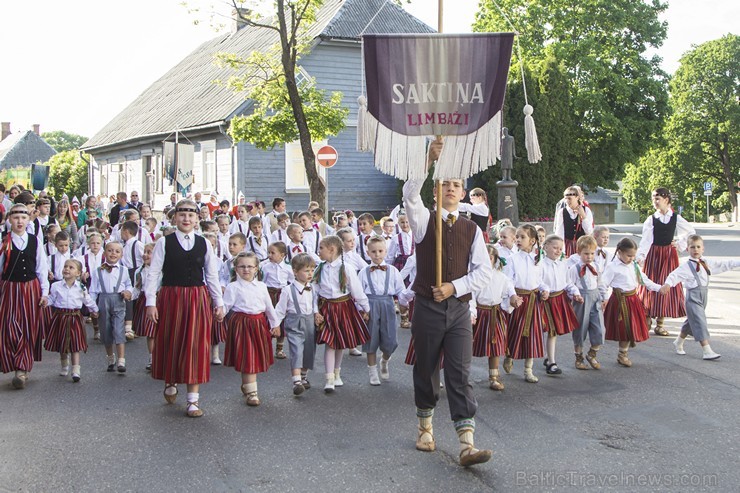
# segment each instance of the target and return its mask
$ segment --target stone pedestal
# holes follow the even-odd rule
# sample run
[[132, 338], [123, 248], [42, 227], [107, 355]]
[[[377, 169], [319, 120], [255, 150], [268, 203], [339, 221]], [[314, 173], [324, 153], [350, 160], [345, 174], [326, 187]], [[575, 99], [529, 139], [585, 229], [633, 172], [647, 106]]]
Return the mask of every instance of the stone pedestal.
[[498, 199], [497, 204], [497, 220], [508, 218], [514, 226], [519, 226], [519, 218], [518, 203], [516, 191], [518, 184], [518, 182], [514, 180], [504, 180], [496, 182]]

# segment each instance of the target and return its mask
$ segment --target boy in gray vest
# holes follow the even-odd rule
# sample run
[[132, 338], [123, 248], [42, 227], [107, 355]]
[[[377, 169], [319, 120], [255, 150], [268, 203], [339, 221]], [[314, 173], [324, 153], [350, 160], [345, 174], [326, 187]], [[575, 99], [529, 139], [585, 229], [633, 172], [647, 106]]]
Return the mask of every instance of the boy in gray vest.
[[312, 290], [311, 282], [316, 263], [308, 253], [298, 253], [291, 259], [291, 264], [295, 277], [294, 281], [282, 289], [279, 301], [275, 308], [278, 318], [286, 320], [284, 326], [288, 342], [294, 395], [300, 395], [311, 386], [306, 377], [308, 370], [313, 370], [316, 346], [315, 339], [315, 316], [318, 312], [317, 307], [317, 292]]
[[[126, 339], [124, 329], [124, 322], [126, 307], [126, 301], [132, 300], [133, 288], [127, 270], [119, 263], [123, 253], [122, 244], [115, 242], [110, 242], [105, 247], [103, 263], [91, 274], [90, 296], [97, 300], [99, 316], [99, 328], [101, 341], [105, 346], [108, 364], [107, 371], [112, 372], [117, 369], [118, 373], [124, 373], [126, 369], [125, 360], [125, 347]], [[114, 343], [116, 347], [116, 357], [114, 357], [113, 348]]]
[[[445, 355], [445, 381], [451, 416], [460, 442], [459, 462], [464, 467], [489, 461], [492, 454], [491, 450], [479, 450], [474, 447], [475, 415], [477, 404], [470, 381], [470, 369], [472, 357], [472, 325], [468, 304], [472, 292], [479, 291], [492, 280], [493, 272], [481, 230], [471, 221], [459, 215], [458, 204], [466, 196], [462, 179], [442, 181], [442, 203], [438, 204], [445, 222], [442, 227], [442, 285], [435, 287], [435, 214], [424, 206], [420, 194], [424, 179], [414, 179], [406, 182], [403, 188], [403, 200], [416, 245], [417, 275], [412, 288], [416, 295], [412, 326], [417, 359], [413, 369], [414, 388], [418, 422], [417, 450], [432, 451], [436, 449], [433, 433], [432, 418], [439, 396], [439, 364], [441, 352]], [[428, 164], [437, 159], [443, 143], [438, 139], [429, 146]]]
[[664, 284], [659, 292], [666, 295], [672, 287], [682, 282], [686, 292], [686, 303], [687, 319], [682, 325], [680, 333], [673, 343], [676, 349], [677, 354], [682, 355], [686, 354], [683, 348], [684, 341], [689, 334], [702, 346], [704, 360], [715, 360], [722, 356], [713, 351], [709, 344], [709, 335], [705, 311], [708, 300], [708, 287], [710, 276], [735, 269], [740, 268], [740, 260], [726, 260], [722, 261], [709, 259], [704, 257], [704, 243], [702, 237], [698, 235], [690, 235], [688, 239], [688, 249], [690, 258], [668, 275]]

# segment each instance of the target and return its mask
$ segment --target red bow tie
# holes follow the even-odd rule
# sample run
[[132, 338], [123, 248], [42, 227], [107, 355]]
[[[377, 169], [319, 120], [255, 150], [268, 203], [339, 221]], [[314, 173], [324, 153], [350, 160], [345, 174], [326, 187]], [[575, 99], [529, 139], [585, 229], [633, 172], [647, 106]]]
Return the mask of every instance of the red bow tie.
[[298, 293], [301, 294], [302, 294], [307, 291], [309, 292], [311, 291], [311, 287], [310, 286], [306, 286]]
[[581, 267], [580, 272], [580, 277], [584, 277], [585, 274], [588, 269], [594, 276], [597, 276], [597, 272], [594, 267], [590, 264], [585, 264]]
[[319, 229], [319, 225], [317, 224], [313, 224], [313, 228], [317, 230]]
[[298, 252], [302, 252], [302, 248], [299, 246], [294, 246], [292, 249], [292, 251], [293, 253]]
[[598, 249], [596, 253], [601, 256], [602, 256], [602, 258], [606, 259], [606, 254], [603, 249]]
[[370, 238], [370, 235], [369, 235], [365, 236], [365, 237], [363, 241], [366, 246]]
[[386, 265], [374, 265], [370, 267], [370, 271], [372, 272], [376, 270], [386, 271], [387, 267]]
[[389, 235], [384, 235], [384, 239], [389, 240], [391, 239], [391, 236]]
[[690, 260], [696, 264], [696, 272], [700, 272], [701, 267], [705, 267], [704, 268], [707, 273], [707, 275], [711, 275], [710, 269], [708, 267], [705, 261], [701, 259], [697, 261], [692, 259]]
[[111, 270], [116, 266], [110, 264], [106, 262], [105, 262], [99, 267], [103, 270], [104, 270], [109, 273], [113, 271]]

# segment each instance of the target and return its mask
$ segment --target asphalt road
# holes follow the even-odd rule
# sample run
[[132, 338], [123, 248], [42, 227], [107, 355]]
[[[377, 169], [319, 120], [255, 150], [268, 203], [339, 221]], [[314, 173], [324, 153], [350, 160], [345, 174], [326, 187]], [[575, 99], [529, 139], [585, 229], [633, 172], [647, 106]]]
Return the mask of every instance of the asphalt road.
[[[687, 356], [675, 355], [670, 338], [653, 337], [630, 352], [634, 365], [630, 370], [616, 365], [616, 344], [610, 342], [600, 354], [603, 370], [576, 371], [568, 337], [561, 339], [557, 354], [565, 375], [548, 378], [537, 361], [538, 385], [524, 382], [521, 361], [504, 380], [506, 391], [498, 393], [488, 390], [485, 359], [475, 359], [472, 373], [478, 404], [476, 444], [494, 449], [492, 462], [466, 470], [457, 465], [458, 443], [451, 424], [444, 391], [434, 420], [438, 451], [427, 454], [414, 450], [415, 426], [411, 369], [402, 363], [410, 331], [400, 330], [400, 347], [391, 362], [391, 381], [378, 387], [369, 386], [364, 358], [345, 356], [343, 367], [345, 386], [330, 396], [322, 393], [322, 350], [318, 356], [313, 388], [299, 398], [292, 397], [288, 361], [283, 359], [259, 379], [261, 407], [248, 409], [241, 394], [239, 375], [231, 368], [213, 367], [212, 381], [200, 390], [205, 417], [193, 420], [184, 417], [184, 394], [175, 406], [163, 403], [161, 383], [152, 380], [145, 371], [145, 340], [139, 339], [127, 345], [127, 374], [107, 374], [103, 348], [95, 342], [82, 361], [83, 380], [77, 384], [57, 375], [58, 357], [48, 352], [34, 368], [26, 391], [12, 390], [9, 375], [0, 376], [0, 491], [434, 491], [454, 492], [471, 491], [737, 491], [740, 480], [740, 427], [736, 424], [740, 399], [740, 333], [735, 322], [740, 315], [740, 271], [713, 278], [708, 311], [713, 348], [724, 356], [717, 362], [704, 362], [697, 342], [686, 341]], [[733, 256], [740, 250], [740, 227], [700, 227], [710, 256]], [[624, 235], [639, 234], [639, 226], [613, 226], [612, 246]], [[674, 335], [681, 323], [677, 319], [666, 324]]]

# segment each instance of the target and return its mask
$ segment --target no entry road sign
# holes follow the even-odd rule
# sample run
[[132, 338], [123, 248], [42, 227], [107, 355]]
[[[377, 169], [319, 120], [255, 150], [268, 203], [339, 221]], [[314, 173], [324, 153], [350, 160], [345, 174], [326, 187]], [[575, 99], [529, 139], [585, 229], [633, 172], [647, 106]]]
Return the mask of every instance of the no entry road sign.
[[333, 167], [336, 163], [338, 158], [338, 154], [336, 150], [333, 146], [328, 145], [321, 147], [317, 153], [317, 160], [322, 167], [329, 168]]

